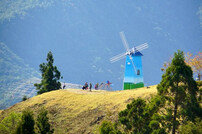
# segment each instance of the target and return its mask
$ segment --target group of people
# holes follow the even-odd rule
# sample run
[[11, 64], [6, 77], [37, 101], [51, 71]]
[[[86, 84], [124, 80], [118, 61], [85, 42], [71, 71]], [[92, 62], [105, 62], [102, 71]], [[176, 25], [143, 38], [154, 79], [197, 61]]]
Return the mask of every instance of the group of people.
[[89, 88], [91, 92], [92, 87], [92, 83], [91, 82], [88, 87], [88, 84], [88, 82], [86, 82], [82, 88], [83, 90], [87, 90], [88, 88], [89, 86]]
[[[110, 86], [110, 84], [113, 84], [111, 82], [107, 81], [106, 84], [102, 83], [99, 85], [99, 83], [96, 83], [94, 88], [96, 89], [94, 90], [98, 90], [98, 88], [102, 88], [103, 86], [107, 86], [108, 89]], [[83, 90], [87, 90], [89, 88], [90, 91], [93, 91], [91, 90], [92, 88], [92, 83], [89, 83], [89, 86], [87, 81], [82, 88]]]

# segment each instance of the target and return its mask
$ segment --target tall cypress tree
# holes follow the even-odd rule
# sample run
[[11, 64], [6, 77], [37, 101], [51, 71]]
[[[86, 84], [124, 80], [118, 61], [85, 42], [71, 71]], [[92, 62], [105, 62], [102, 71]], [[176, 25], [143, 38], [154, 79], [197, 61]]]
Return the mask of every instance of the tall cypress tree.
[[37, 83], [33, 85], [35, 86], [37, 90], [40, 90], [36, 93], [40, 94], [54, 90], [56, 90], [60, 89], [61, 85], [61, 82], [60, 84], [59, 80], [61, 77], [61, 75], [56, 66], [53, 66], [54, 61], [53, 56], [51, 50], [47, 55], [47, 63], [43, 63], [39, 65], [41, 73], [42, 73], [42, 78], [41, 83], [37, 84]]
[[163, 74], [162, 79], [160, 83], [157, 87], [158, 91], [158, 94], [164, 96], [166, 99], [167, 104], [166, 109], [170, 109], [172, 118], [171, 122], [172, 126], [172, 134], [175, 134], [177, 127], [178, 129], [180, 119], [187, 120], [193, 120], [197, 114], [200, 114], [199, 107], [198, 102], [197, 104], [196, 94], [198, 90], [197, 85], [194, 79], [193, 78], [193, 73], [190, 66], [189, 65], [188, 67], [184, 61], [184, 55], [182, 51], [178, 50], [178, 52], [174, 54], [174, 57], [171, 64], [166, 70], [165, 74]]

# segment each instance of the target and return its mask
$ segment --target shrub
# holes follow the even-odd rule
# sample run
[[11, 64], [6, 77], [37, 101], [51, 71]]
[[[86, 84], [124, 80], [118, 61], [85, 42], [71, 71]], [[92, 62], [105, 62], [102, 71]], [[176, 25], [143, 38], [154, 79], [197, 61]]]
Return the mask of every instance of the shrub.
[[47, 117], [48, 111], [43, 108], [42, 108], [39, 113], [37, 117], [37, 122], [36, 123], [38, 131], [39, 134], [52, 134], [54, 131], [54, 129], [51, 129], [50, 126], [49, 122], [49, 118]]
[[189, 123], [183, 125], [180, 127], [180, 131], [178, 131], [182, 134], [202, 134], [202, 121], [198, 118], [197, 118], [195, 123], [191, 122], [187, 122]]
[[24, 101], [28, 99], [28, 98], [25, 94], [22, 99], [22, 101]]
[[24, 110], [22, 116], [21, 121], [18, 125], [16, 132], [16, 134], [32, 134], [36, 133], [34, 131], [35, 120], [34, 122], [33, 112], [32, 112], [28, 109], [26, 110]]
[[20, 122], [21, 118], [21, 114], [18, 114], [13, 112], [6, 117], [0, 122], [0, 133], [3, 134], [9, 134], [14, 133], [17, 127], [17, 124]]
[[117, 130], [115, 124], [111, 123], [113, 122], [107, 121], [103, 121], [99, 129], [100, 134], [121, 134], [121, 132]]

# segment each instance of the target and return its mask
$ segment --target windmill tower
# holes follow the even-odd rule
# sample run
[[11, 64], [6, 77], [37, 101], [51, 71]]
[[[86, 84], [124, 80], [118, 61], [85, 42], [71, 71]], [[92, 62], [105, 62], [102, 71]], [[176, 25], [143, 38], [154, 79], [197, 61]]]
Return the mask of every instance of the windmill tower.
[[112, 63], [117, 61], [126, 57], [125, 66], [125, 71], [123, 88], [124, 90], [129, 89], [133, 89], [137, 88], [144, 87], [143, 77], [142, 64], [142, 58], [143, 54], [139, 52], [142, 51], [144, 49], [148, 48], [148, 44], [146, 43], [143, 44], [132, 48], [130, 50], [124, 34], [123, 32], [120, 32], [120, 35], [124, 46], [126, 50], [126, 52], [115, 56], [110, 59], [110, 60]]

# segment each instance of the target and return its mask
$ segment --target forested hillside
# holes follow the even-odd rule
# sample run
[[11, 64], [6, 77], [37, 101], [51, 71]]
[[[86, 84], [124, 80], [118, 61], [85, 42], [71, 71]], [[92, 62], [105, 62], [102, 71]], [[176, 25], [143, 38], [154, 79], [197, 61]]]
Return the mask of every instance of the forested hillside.
[[33, 85], [35, 82], [39, 82], [40, 78], [40, 76], [38, 72], [32, 68], [31, 68], [19, 57], [10, 50], [7, 46], [2, 43], [0, 43], [0, 84], [1, 82], [0, 91], [0, 109], [2, 109], [12, 105], [20, 101], [21, 101], [23, 96], [26, 95], [29, 97], [31, 97], [36, 94], [36, 91]]

